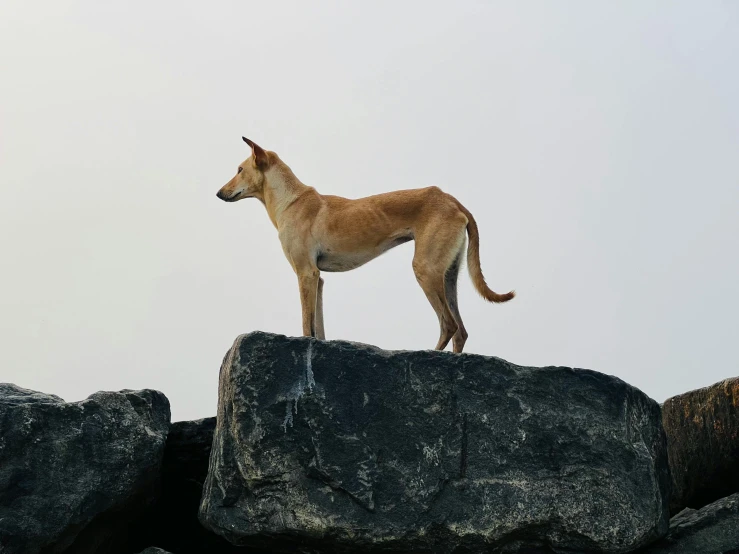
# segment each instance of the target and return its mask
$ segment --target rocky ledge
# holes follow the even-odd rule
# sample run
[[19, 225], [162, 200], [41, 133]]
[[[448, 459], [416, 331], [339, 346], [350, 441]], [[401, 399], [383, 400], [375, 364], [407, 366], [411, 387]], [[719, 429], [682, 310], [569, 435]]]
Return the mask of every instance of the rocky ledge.
[[221, 367], [218, 419], [201, 508], [202, 524], [237, 545], [268, 546], [293, 552], [297, 544], [307, 548], [329, 547], [334, 551], [380, 550], [425, 552], [530, 551], [632, 552], [667, 533], [669, 477], [666, 446], [658, 403], [619, 379], [591, 371], [558, 367], [525, 368], [495, 358], [434, 352], [389, 352], [363, 345], [253, 333], [238, 339]]
[[[58, 397], [0, 384], [0, 552], [16, 554], [221, 554], [273, 552], [330, 553], [352, 552], [557, 553], [613, 552], [726, 554], [739, 552], [739, 461], [736, 448], [739, 423], [738, 378], [668, 400], [662, 407], [621, 380], [592, 371], [558, 367], [525, 368], [494, 358], [433, 352], [387, 352], [364, 345], [253, 333], [238, 338], [221, 367], [218, 418], [169, 424], [169, 405], [163, 394], [152, 390], [96, 393], [83, 402], [66, 403]], [[668, 522], [668, 507], [676, 515]]]

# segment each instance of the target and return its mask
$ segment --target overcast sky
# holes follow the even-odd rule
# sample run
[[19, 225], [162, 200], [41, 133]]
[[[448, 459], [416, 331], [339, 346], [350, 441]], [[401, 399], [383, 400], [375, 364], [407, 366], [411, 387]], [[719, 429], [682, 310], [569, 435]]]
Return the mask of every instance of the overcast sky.
[[[470, 337], [465, 351], [501, 357], [522, 365], [565, 365], [600, 370], [632, 383], [657, 400], [739, 374], [736, 354], [739, 322], [739, 2], [576, 2], [122, 2], [5, 0], [0, 11], [0, 379], [76, 401], [100, 389], [157, 388], [169, 396], [174, 420], [209, 416], [216, 413], [218, 368], [236, 335], [256, 329], [298, 336], [302, 326], [296, 281], [262, 205], [254, 199], [227, 205], [214, 196], [248, 154], [242, 134], [278, 153], [302, 181], [324, 193], [355, 197], [397, 189], [438, 185], [466, 204], [480, 227], [482, 268], [493, 290], [517, 289], [518, 297], [506, 305], [487, 304], [475, 294], [465, 269], [460, 278], [460, 306]], [[438, 323], [411, 271], [412, 242], [350, 273], [325, 274], [326, 335], [396, 349], [432, 349], [438, 338]]]

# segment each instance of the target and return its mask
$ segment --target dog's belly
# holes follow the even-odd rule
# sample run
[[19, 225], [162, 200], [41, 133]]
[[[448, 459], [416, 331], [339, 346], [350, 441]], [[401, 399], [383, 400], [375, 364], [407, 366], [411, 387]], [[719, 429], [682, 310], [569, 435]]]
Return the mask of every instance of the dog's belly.
[[317, 266], [319, 270], [329, 272], [342, 272], [351, 270], [361, 266], [394, 247], [412, 240], [412, 236], [402, 236], [387, 241], [376, 248], [359, 251], [339, 251], [330, 247], [322, 249], [317, 258]]

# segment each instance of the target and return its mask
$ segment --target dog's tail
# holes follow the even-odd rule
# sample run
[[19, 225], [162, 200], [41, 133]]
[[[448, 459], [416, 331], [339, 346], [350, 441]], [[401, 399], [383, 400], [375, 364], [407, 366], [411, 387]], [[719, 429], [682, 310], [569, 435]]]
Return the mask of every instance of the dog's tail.
[[489, 288], [486, 282], [481, 269], [479, 251], [479, 234], [477, 225], [475, 220], [471, 213], [457, 200], [457, 204], [468, 220], [467, 229], [469, 240], [467, 251], [467, 256], [468, 270], [472, 281], [476, 289], [481, 296], [488, 301], [496, 303], [506, 302], [515, 297], [515, 290], [504, 294], [500, 294], [495, 292]]

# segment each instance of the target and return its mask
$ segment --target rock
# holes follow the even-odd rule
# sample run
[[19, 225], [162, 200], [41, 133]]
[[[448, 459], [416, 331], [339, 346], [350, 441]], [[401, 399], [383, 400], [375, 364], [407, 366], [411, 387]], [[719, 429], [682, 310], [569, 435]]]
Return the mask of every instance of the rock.
[[140, 554], [171, 554], [169, 552], [159, 548], [155, 547], [149, 547], [139, 553]]
[[697, 510], [687, 508], [671, 519], [668, 535], [661, 541], [646, 550], [644, 554], [726, 554], [739, 552], [739, 493], [722, 499]]
[[163, 394], [150, 390], [95, 393], [84, 401], [67, 403], [58, 397], [27, 390], [11, 384], [1, 384], [0, 389], [0, 552], [7, 554], [118, 552], [123, 547], [127, 522], [157, 498], [160, 467], [170, 418], [169, 403]]
[[180, 421], [172, 424], [167, 438], [162, 469], [162, 495], [154, 508], [132, 529], [132, 535], [137, 536], [137, 544], [156, 544], [178, 554], [195, 554], [210, 553], [225, 554], [243, 552], [220, 536], [204, 528], [198, 520], [198, 510], [207, 473], [216, 417], [191, 421]]
[[356, 552], [360, 551], [507, 552], [632, 552], [667, 533], [669, 479], [665, 441], [658, 404], [620, 379], [591, 371], [558, 367], [532, 368], [516, 366], [498, 358], [437, 352], [388, 352], [365, 345], [278, 336], [259, 332], [239, 337], [221, 367], [217, 426], [199, 515], [204, 525], [238, 545], [268, 546], [274, 551]]
[[739, 492], [739, 378], [733, 378], [668, 399], [662, 406], [663, 422], [668, 444], [668, 455], [673, 483], [670, 511], [674, 514], [686, 507], [699, 508], [713, 501]]
[[183, 482], [190, 481], [202, 484], [205, 480], [207, 473], [214, 432], [216, 424], [216, 417], [212, 417], [197, 420], [176, 422], [171, 425], [165, 449], [164, 464], [164, 473], [167, 478], [180, 478]]

